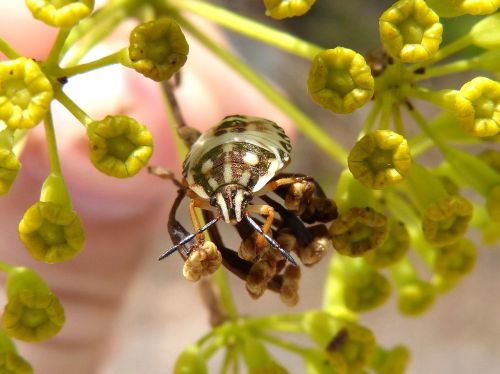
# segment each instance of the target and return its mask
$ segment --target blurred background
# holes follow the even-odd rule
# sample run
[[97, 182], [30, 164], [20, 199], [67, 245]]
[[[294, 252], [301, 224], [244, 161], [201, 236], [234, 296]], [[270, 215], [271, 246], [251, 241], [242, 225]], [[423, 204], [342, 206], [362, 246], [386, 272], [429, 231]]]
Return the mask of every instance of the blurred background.
[[[408, 373], [464, 374], [473, 373], [499, 373], [500, 364], [500, 248], [480, 247], [476, 269], [448, 294], [441, 296], [429, 311], [418, 317], [404, 317], [398, 313], [394, 298], [377, 310], [362, 315], [360, 322], [372, 329], [380, 343], [387, 347], [403, 343], [413, 353]], [[174, 257], [160, 263], [155, 261], [155, 255], [171, 244], [165, 231], [165, 238], [160, 240], [150, 259], [146, 258], [140, 274], [127, 298], [127, 307], [118, 323], [116, 345], [104, 373], [169, 373], [179, 352], [209, 330], [207, 313], [199, 298], [197, 286], [184, 280], [181, 273], [182, 265], [180, 258]], [[325, 47], [345, 46], [363, 54], [379, 46], [378, 33], [378, 16], [393, 2], [356, 0], [346, 1], [334, 1], [318, 0], [308, 15], [296, 19], [280, 21], [271, 20], [263, 15], [263, 4], [254, 0], [219, 0], [214, 2], [305, 38]], [[367, 111], [364, 107], [350, 116], [336, 115], [313, 104], [306, 93], [307, 62], [293, 56], [282, 54], [273, 49], [228, 32], [233, 47], [242, 58], [284, 90], [291, 99], [348, 149], [352, 146]], [[257, 315], [305, 310], [321, 306], [322, 288], [329, 257], [318, 265], [303, 272], [300, 291], [301, 299], [299, 305], [291, 309], [282, 305], [277, 295], [268, 292], [260, 300], [253, 300], [248, 296], [243, 283], [230, 274], [231, 285], [241, 314]], [[330, 195], [334, 195], [334, 188], [340, 168], [299, 133], [295, 139], [290, 170], [308, 174], [317, 178]], [[466, 32], [474, 20], [473, 16], [443, 21], [445, 43]], [[465, 76], [453, 76], [444, 80], [430, 82], [429, 86], [458, 88], [471, 77]], [[287, 359], [294, 374], [304, 372], [300, 360]], [[289, 357], [285, 352], [276, 350], [274, 354], [278, 357]], [[214, 373], [218, 367], [216, 355], [212, 367]], [[432, 117], [432, 109], [421, 106]], [[466, 53], [474, 53], [474, 49], [468, 49]]]

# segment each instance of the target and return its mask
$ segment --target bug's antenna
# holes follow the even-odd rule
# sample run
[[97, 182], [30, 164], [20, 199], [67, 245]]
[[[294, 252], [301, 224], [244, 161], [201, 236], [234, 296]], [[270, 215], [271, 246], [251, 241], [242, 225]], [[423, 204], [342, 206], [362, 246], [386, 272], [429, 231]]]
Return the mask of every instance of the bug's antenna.
[[159, 256], [158, 260], [162, 260], [167, 257], [174, 253], [179, 247], [187, 243], [193, 239], [199, 234], [203, 232], [218, 221], [220, 219], [220, 215], [209, 222], [207, 223], [195, 232], [187, 236], [178, 243], [165, 252], [160, 256]]
[[297, 266], [299, 266], [298, 265], [291, 255], [279, 245], [279, 243], [268, 235], [269, 234], [264, 233], [260, 226], [253, 220], [250, 216], [246, 215], [246, 219], [255, 230], [260, 234], [264, 236], [264, 237], [271, 246], [279, 251], [281, 255], [289, 261], [292, 265]]

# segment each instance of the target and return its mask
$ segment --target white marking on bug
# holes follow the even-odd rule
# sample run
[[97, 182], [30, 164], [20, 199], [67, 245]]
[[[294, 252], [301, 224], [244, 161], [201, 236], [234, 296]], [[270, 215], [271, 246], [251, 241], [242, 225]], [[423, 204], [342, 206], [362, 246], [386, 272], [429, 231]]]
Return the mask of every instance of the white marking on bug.
[[210, 178], [209, 180], [208, 178], [208, 183], [210, 187], [214, 190], [216, 190], [219, 186], [217, 182], [214, 178]]
[[235, 214], [237, 222], [240, 222], [242, 218], [242, 209], [243, 197], [244, 197], [242, 188], [241, 189], [237, 191], [234, 199], [235, 209]]
[[259, 157], [254, 153], [250, 152], [246, 152], [243, 158], [244, 163], [253, 166], [257, 165], [259, 162]]
[[238, 179], [238, 184], [242, 185], [243, 186], [248, 186], [250, 179], [252, 174], [247, 170], [245, 170], [242, 174], [239, 180]]
[[208, 160], [204, 162], [202, 166], [201, 171], [204, 174], [206, 174], [212, 169], [213, 165], [213, 161], [210, 159], [208, 159]]
[[276, 159], [273, 159], [270, 163], [267, 170], [266, 174], [260, 177], [254, 187], [253, 186], [252, 192], [256, 192], [260, 190], [266, 185], [268, 181], [272, 179], [278, 170], [281, 168], [280, 161]]
[[207, 193], [205, 191], [202, 186], [195, 184], [193, 185], [189, 185], [189, 188], [193, 191], [199, 196], [204, 199], [209, 199], [209, 197]]
[[217, 204], [219, 208], [220, 209], [226, 223], [230, 223], [229, 214], [227, 206], [225, 201], [222, 195], [220, 192], [216, 194], [216, 196]]

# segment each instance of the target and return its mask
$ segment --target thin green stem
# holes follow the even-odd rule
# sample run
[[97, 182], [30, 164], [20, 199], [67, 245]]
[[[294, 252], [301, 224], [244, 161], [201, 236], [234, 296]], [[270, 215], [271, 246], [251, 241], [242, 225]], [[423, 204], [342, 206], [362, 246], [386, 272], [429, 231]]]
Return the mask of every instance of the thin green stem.
[[254, 39], [271, 45], [296, 55], [307, 59], [311, 59], [324, 49], [318, 46], [286, 33], [264, 25], [204, 1], [192, 0], [169, 1], [174, 7], [180, 10], [185, 10], [197, 14], [222, 26]]
[[374, 123], [378, 116], [380, 112], [382, 105], [382, 101], [379, 99], [375, 99], [369, 113], [364, 122], [361, 133], [359, 134], [359, 138], [361, 138], [366, 134], [370, 133], [372, 131]]
[[202, 356], [205, 361], [208, 361], [220, 348], [226, 344], [226, 340], [224, 336], [220, 336], [215, 340], [210, 343], [206, 349], [202, 352]]
[[398, 134], [405, 136], [406, 130], [405, 132], [405, 127], [401, 114], [400, 106], [396, 103], [394, 103], [392, 107], [392, 116], [394, 124], [395, 130]]
[[229, 372], [231, 365], [234, 365], [234, 361], [237, 360], [238, 356], [237, 354], [238, 354], [237, 350], [231, 345], [230, 346], [226, 346], [226, 350], [220, 372], [222, 374], [230, 373]]
[[49, 157], [50, 163], [50, 172], [57, 175], [61, 175], [61, 169], [59, 157], [57, 149], [57, 146], [51, 111], [49, 110], [44, 119], [44, 127], [45, 131]]
[[253, 70], [223, 48], [218, 45], [184, 18], [178, 15], [178, 22], [196, 38], [202, 42], [206, 47], [237, 72], [264, 95], [273, 104], [294, 121], [298, 129], [327, 154], [344, 167], [347, 165], [347, 153], [342, 146], [334, 141], [331, 136], [316, 125], [314, 121], [301, 111], [261, 77]]
[[20, 57], [21, 55], [12, 48], [4, 39], [0, 38], [0, 52], [4, 54], [7, 58], [11, 59], [15, 59]]
[[302, 324], [301, 324], [303, 316], [302, 312], [297, 314], [283, 314], [267, 316], [263, 317], [253, 318], [245, 320], [245, 323], [250, 326], [254, 326], [260, 329], [271, 329], [277, 331], [292, 333], [299, 333], [303, 331]]
[[63, 76], [68, 77], [80, 74], [106, 66], [116, 64], [121, 62], [123, 58], [123, 54], [127, 52], [126, 48], [123, 49], [109, 55], [103, 57], [94, 61], [82, 64], [61, 69], [59, 73]]
[[393, 102], [392, 97], [392, 95], [388, 92], [384, 92], [381, 99], [382, 103], [381, 108], [381, 116], [380, 120], [379, 129], [384, 130], [390, 129], [389, 128]]
[[433, 141], [435, 145], [439, 147], [442, 151], [446, 149], [447, 146], [445, 145], [441, 139], [434, 134], [426, 120], [414, 106], [411, 110], [408, 110], [410, 114], [416, 122], [429, 138]]
[[226, 272], [221, 266], [214, 274], [213, 278], [218, 287], [220, 294], [221, 301], [224, 308], [227, 313], [232, 320], [238, 318], [238, 314], [227, 278]]
[[414, 97], [427, 101], [443, 109], [453, 111], [454, 107], [456, 91], [454, 90], [447, 89], [436, 92], [426, 88], [418, 86], [406, 86], [403, 90], [405, 96]]
[[0, 261], [0, 271], [4, 272], [4, 273], [8, 274], [14, 270], [15, 268], [15, 267], [4, 262]]
[[308, 348], [304, 347], [288, 341], [284, 340], [273, 335], [268, 334], [258, 331], [256, 333], [257, 337], [271, 344], [286, 350], [302, 355], [308, 354]]
[[54, 66], [58, 64], [60, 60], [65, 41], [69, 34], [71, 29], [65, 28], [61, 28], [54, 43], [50, 52], [46, 60], [45, 61], [45, 65], [49, 67]]
[[417, 75], [416, 73], [414, 76], [414, 80], [419, 81], [435, 77], [458, 73], [468, 70], [474, 67], [474, 59], [464, 59], [450, 63], [427, 68], [424, 74]]
[[54, 91], [54, 98], [58, 101], [81, 123], [86, 127], [94, 120], [89, 116], [70, 98], [64, 93], [62, 89], [56, 88]]

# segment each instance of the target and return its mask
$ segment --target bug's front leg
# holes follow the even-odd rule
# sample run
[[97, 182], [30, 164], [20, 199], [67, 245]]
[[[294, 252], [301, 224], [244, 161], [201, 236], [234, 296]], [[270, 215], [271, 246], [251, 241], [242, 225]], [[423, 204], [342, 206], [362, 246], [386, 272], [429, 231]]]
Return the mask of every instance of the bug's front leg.
[[[189, 206], [189, 211], [192, 223], [194, 228], [196, 232], [200, 230], [201, 226], [202, 226], [197, 215], [196, 208], [200, 208], [206, 210], [212, 210], [213, 208], [208, 202], [199, 198], [195, 197], [191, 199]], [[198, 233], [195, 241], [199, 244], [203, 243], [204, 239], [204, 233]]]
[[[269, 233], [275, 216], [275, 212], [274, 208], [269, 205], [250, 205], [246, 208], [248, 212], [256, 213], [266, 217], [264, 224], [262, 226], [262, 231], [267, 234]], [[267, 242], [263, 235], [258, 234], [256, 241], [256, 245], [257, 253], [259, 253], [265, 249]]]

